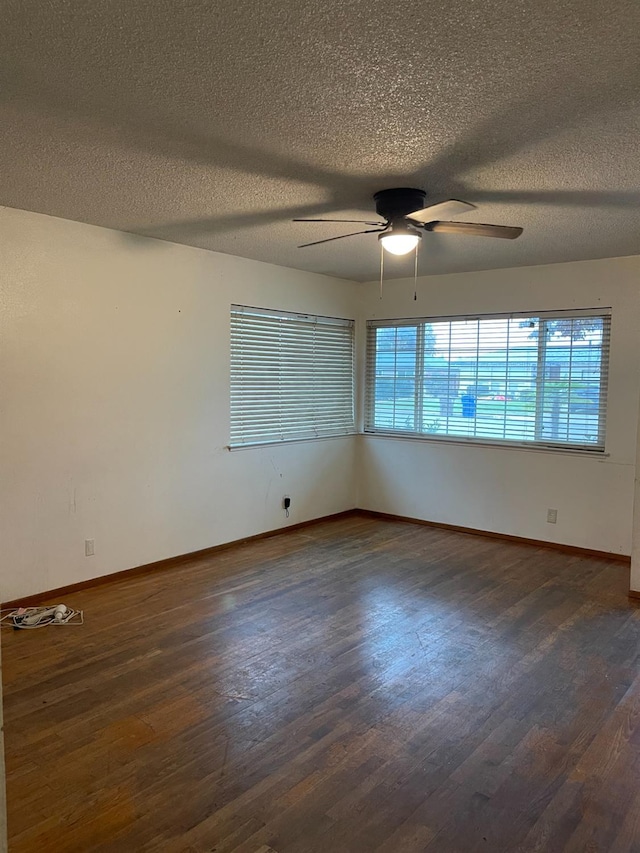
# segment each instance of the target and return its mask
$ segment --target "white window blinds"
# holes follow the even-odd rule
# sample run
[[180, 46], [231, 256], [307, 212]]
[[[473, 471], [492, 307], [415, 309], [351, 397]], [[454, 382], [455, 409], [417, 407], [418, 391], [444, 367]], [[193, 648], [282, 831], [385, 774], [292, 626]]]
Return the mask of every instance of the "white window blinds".
[[367, 330], [366, 406], [365, 431], [492, 442], [512, 442], [604, 451], [610, 332], [610, 313], [601, 310], [547, 314], [370, 321]]
[[236, 446], [348, 434], [355, 431], [354, 412], [354, 322], [350, 320], [231, 305], [231, 447]]

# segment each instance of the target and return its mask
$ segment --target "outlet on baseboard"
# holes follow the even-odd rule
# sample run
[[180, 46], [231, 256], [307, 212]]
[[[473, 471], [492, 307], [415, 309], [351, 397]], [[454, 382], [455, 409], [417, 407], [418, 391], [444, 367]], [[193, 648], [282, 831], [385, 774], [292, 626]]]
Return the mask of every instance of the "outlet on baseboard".
[[93, 556], [95, 553], [95, 543], [94, 539], [85, 539], [85, 556]]
[[554, 508], [548, 508], [547, 513], [547, 523], [556, 524], [557, 520], [558, 510]]

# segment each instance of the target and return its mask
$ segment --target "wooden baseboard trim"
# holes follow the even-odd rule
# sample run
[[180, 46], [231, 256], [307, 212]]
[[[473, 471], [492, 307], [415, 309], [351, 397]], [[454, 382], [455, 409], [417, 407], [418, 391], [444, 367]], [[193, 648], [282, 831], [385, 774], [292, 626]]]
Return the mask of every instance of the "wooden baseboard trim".
[[[143, 575], [173, 568], [183, 563], [207, 557], [221, 551], [258, 540], [292, 532], [324, 522], [357, 515], [374, 518], [422, 525], [464, 534], [486, 537], [557, 550], [577, 555], [601, 558], [630, 565], [629, 556], [522, 537], [399, 515], [357, 508], [271, 530], [218, 545], [105, 575], [2, 603], [5, 608], [36, 605], [48, 601], [58, 600], [63, 596], [90, 588], [106, 585]], [[629, 591], [629, 598], [640, 599], [640, 591]]]
[[628, 595], [631, 599], [640, 601], [640, 591], [634, 590], [629, 590], [629, 591]]
[[217, 545], [143, 565], [123, 570], [28, 596], [18, 599], [1, 602], [3, 608], [38, 605], [48, 601], [57, 601], [63, 596], [90, 588], [108, 585], [119, 581], [173, 568], [186, 562], [208, 557], [218, 552], [251, 542], [293, 532], [324, 522], [349, 517], [357, 513], [358, 509], [351, 509], [330, 515], [293, 524]]
[[602, 558], [630, 565], [630, 556], [569, 545], [527, 538], [514, 535], [506, 534], [433, 521], [370, 510], [360, 509], [356, 511], [369, 517], [411, 523], [467, 534], [503, 540], [561, 551], [578, 555]]

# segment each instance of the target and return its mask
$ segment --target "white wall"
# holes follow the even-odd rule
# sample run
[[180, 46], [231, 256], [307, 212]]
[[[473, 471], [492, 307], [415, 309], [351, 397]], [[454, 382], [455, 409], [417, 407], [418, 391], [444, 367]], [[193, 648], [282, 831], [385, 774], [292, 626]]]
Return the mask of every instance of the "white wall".
[[[0, 333], [1, 455], [0, 516], [3, 524], [0, 599], [8, 600], [355, 507], [355, 437], [229, 452], [229, 309], [231, 302], [348, 317], [355, 316], [356, 285], [343, 281], [16, 210], [0, 208]], [[287, 521], [280, 504], [285, 493], [292, 496], [292, 513]], [[95, 557], [84, 557], [84, 538], [95, 538]]]
[[[638, 404], [640, 385], [640, 257], [636, 257], [420, 278], [417, 301], [413, 301], [413, 280], [386, 282], [382, 301], [377, 283], [361, 285], [360, 331], [367, 319], [500, 312], [536, 311], [611, 306], [612, 312], [609, 400], [605, 459], [554, 451], [539, 451], [363, 436], [358, 453], [359, 483], [358, 506], [367, 509], [627, 555], [631, 553], [632, 521]], [[557, 525], [545, 522], [548, 507], [559, 509]], [[363, 362], [364, 336], [361, 332], [359, 359]]]

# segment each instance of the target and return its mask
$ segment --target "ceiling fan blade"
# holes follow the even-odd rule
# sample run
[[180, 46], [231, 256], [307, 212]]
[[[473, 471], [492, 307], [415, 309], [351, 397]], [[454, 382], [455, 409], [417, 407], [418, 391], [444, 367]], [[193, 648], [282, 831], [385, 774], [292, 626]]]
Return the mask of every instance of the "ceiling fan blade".
[[431, 222], [443, 216], [457, 216], [462, 215], [476, 208], [474, 204], [458, 200], [453, 199], [431, 205], [407, 215], [407, 219], [422, 223]]
[[374, 221], [344, 219], [321, 219], [299, 218], [294, 218], [292, 222], [328, 222], [351, 223], [373, 225], [379, 225], [381, 228], [385, 223], [381, 221], [376, 222]]
[[522, 234], [524, 228], [487, 224], [459, 222], [436, 221], [424, 224], [425, 230], [443, 233], [462, 234], [470, 236], [491, 237], [507, 239], [515, 239]]
[[355, 236], [361, 234], [375, 233], [379, 233], [385, 230], [385, 228], [381, 228], [377, 229], [372, 229], [341, 235], [334, 237], [320, 240], [298, 246], [298, 248], [303, 248], [345, 238], [346, 237]]

